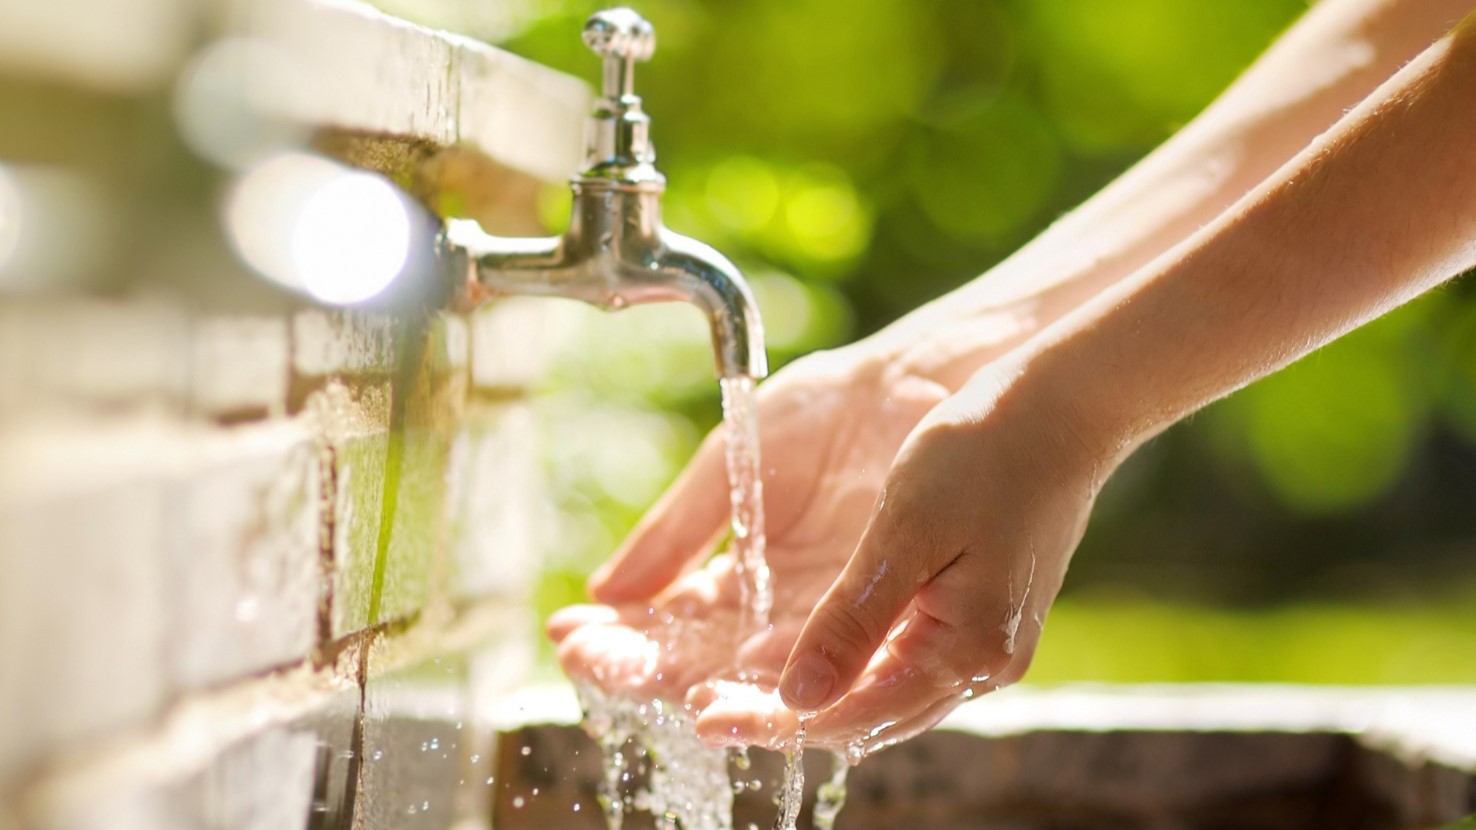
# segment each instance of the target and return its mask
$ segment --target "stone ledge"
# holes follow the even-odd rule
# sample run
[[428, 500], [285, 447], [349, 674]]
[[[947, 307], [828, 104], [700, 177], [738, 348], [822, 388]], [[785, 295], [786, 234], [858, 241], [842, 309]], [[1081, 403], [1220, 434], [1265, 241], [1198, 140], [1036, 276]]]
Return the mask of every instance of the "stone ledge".
[[505, 167], [547, 180], [562, 179], [573, 171], [582, 153], [582, 122], [590, 96], [583, 82], [471, 39], [410, 24], [352, 0], [81, 0], [68, 4], [0, 3], [0, 69], [23, 79], [57, 82], [113, 95], [138, 96], [166, 93], [197, 47], [200, 32], [262, 39], [276, 46], [285, 64], [248, 78], [248, 99], [267, 114], [311, 127], [386, 137], [440, 147], [467, 146]]
[[270, 111], [308, 125], [422, 140], [439, 146], [470, 145], [501, 164], [547, 179], [561, 179], [572, 172], [582, 154], [582, 124], [589, 96], [583, 83], [472, 39], [421, 27], [389, 16], [350, 0], [274, 0], [251, 5], [251, 28], [285, 47], [287, 56], [301, 68], [303, 83], [262, 90], [261, 103]]
[[[850, 828], [922, 826], [952, 830], [1075, 826], [1154, 827], [1246, 826], [1273, 830], [1309, 827], [1415, 828], [1440, 825], [1476, 811], [1476, 763], [1456, 764], [1450, 749], [1434, 746], [1429, 735], [1442, 732], [1451, 746], [1472, 748], [1461, 728], [1476, 711], [1476, 694], [1465, 688], [1323, 688], [1268, 686], [1014, 688], [962, 707], [934, 731], [869, 758], [849, 778], [850, 800], [839, 824]], [[551, 826], [595, 829], [602, 825], [594, 795], [602, 773], [595, 744], [576, 726], [579, 710], [567, 686], [530, 690], [504, 701], [500, 716], [503, 746], [527, 748], [499, 755], [496, 826], [503, 830]], [[772, 820], [771, 797], [782, 759], [774, 753], [753, 751], [753, 770], [742, 777], [765, 781], [762, 792], [740, 795], [734, 807], [737, 822]], [[813, 802], [813, 784], [829, 771], [824, 752], [806, 755], [808, 804]]]

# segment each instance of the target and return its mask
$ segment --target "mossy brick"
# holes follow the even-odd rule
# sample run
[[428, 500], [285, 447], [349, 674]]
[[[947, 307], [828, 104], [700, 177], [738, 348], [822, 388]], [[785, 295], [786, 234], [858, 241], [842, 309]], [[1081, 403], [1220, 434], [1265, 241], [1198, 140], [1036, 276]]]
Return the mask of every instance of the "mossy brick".
[[116, 419], [14, 427], [0, 436], [0, 632], [0, 781], [48, 756], [149, 722], [161, 710], [166, 691], [165, 640], [167, 628], [165, 578], [167, 538], [180, 506], [172, 498], [171, 477], [175, 469], [178, 425], [165, 418]]
[[169, 572], [173, 637], [170, 641], [172, 673], [181, 688], [196, 689], [306, 658], [315, 644], [322, 573], [319, 559], [322, 482], [318, 446], [305, 418], [238, 427], [204, 429], [191, 441], [190, 462], [178, 481], [183, 525]]
[[329, 527], [325, 529], [332, 583], [329, 600], [331, 636], [337, 638], [362, 629], [370, 623], [369, 610], [379, 546], [381, 519], [386, 483], [385, 469], [390, 447], [390, 410], [391, 388], [388, 382], [355, 388], [335, 381], [310, 397], [307, 405], [318, 430], [324, 469]]
[[462, 417], [465, 388], [461, 375], [435, 373], [437, 336], [432, 326], [417, 372], [402, 372], [398, 390], [405, 398], [389, 449], [381, 544], [382, 568], [376, 588], [377, 602], [371, 612], [372, 621], [385, 622], [410, 616], [425, 607], [430, 600], [436, 573], [444, 569], [442, 558], [449, 538], [447, 502], [450, 434]]
[[436, 556], [443, 546], [446, 526], [444, 504], [446, 465], [446, 442], [432, 430], [409, 427], [398, 439], [398, 450], [392, 445], [390, 453], [399, 452], [398, 464], [391, 466], [386, 486], [393, 489], [393, 512], [387, 511], [382, 519], [388, 522], [388, 537], [382, 549], [384, 558], [378, 592], [378, 602], [371, 610], [372, 622], [385, 622], [409, 616], [422, 609], [428, 602]]

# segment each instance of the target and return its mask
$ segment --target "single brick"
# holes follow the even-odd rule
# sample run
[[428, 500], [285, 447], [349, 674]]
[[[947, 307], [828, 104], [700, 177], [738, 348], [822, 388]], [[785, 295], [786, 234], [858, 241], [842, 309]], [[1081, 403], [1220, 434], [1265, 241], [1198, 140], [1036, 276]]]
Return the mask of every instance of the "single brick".
[[171, 654], [175, 678], [184, 688], [198, 688], [307, 657], [314, 645], [320, 592], [319, 533], [321, 488], [319, 454], [312, 432], [302, 420], [210, 431], [192, 443], [190, 467], [178, 482], [183, 524], [170, 571], [173, 627]]
[[260, 316], [234, 316], [230, 317], [209, 317], [194, 321], [191, 333], [191, 404], [194, 411], [208, 417], [257, 417], [282, 413], [286, 410], [291, 363], [289, 349], [289, 320], [284, 317]]
[[306, 310], [294, 315], [292, 323], [292, 367], [295, 374], [308, 377], [374, 375], [392, 372], [396, 358], [394, 321], [390, 317], [343, 311]]
[[428, 349], [413, 375], [401, 375], [395, 392], [405, 398], [392, 432], [386, 465], [385, 498], [383, 503], [381, 549], [385, 562], [371, 622], [385, 622], [409, 616], [427, 606], [449, 536], [446, 500], [450, 435], [463, 414], [465, 394], [464, 376], [434, 372], [437, 338], [434, 328], [428, 335]]
[[17, 348], [0, 350], [0, 382], [10, 390], [5, 393], [6, 413], [14, 416], [36, 411], [78, 411], [178, 404], [185, 399], [189, 376], [189, 326], [183, 309], [160, 301], [76, 299], [22, 300], [6, 300], [0, 307], [0, 327]]
[[392, 437], [389, 453], [391, 460], [398, 453], [398, 460], [387, 467], [385, 506], [381, 521], [389, 523], [387, 542], [383, 549], [383, 571], [376, 604], [370, 610], [372, 624], [407, 617], [423, 608], [429, 599], [435, 561], [444, 544], [447, 526], [444, 505], [447, 451], [446, 441], [434, 430], [408, 425], [401, 435]]
[[167, 539], [180, 506], [172, 497], [171, 481], [177, 461], [178, 425], [162, 419], [115, 420], [13, 428], [0, 436], [0, 646], [0, 780], [46, 755], [151, 719], [159, 711], [165, 691], [164, 639], [167, 625], [164, 571]]

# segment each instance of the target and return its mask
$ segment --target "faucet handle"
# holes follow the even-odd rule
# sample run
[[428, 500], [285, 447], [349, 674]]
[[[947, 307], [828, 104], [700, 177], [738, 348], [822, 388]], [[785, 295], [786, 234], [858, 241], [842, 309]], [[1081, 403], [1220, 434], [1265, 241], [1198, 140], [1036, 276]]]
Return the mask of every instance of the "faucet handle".
[[621, 7], [595, 12], [586, 22], [583, 32], [584, 43], [596, 54], [604, 58], [603, 87], [604, 97], [614, 100], [633, 95], [633, 71], [635, 63], [649, 60], [655, 49], [655, 35], [653, 26], [633, 9]]

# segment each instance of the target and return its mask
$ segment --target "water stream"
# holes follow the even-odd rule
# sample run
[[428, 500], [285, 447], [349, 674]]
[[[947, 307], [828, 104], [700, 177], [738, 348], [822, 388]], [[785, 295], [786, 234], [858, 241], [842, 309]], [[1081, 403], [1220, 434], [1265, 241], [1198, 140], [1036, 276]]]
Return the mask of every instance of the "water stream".
[[[600, 742], [605, 769], [599, 797], [609, 830], [621, 830], [626, 813], [635, 808], [651, 813], [659, 830], [731, 830], [734, 793], [743, 789], [756, 789], [757, 781], [735, 783], [728, 774], [729, 753], [708, 747], [699, 740], [689, 718], [678, 707], [656, 700], [644, 702], [605, 694], [594, 686], [582, 686], [577, 690], [585, 713], [585, 729]], [[721, 385], [727, 441], [726, 454], [732, 506], [732, 549], [741, 585], [740, 637], [750, 636], [768, 627], [773, 601], [772, 575], [766, 559], [760, 449], [752, 378], [723, 378]], [[786, 754], [782, 781], [774, 799], [778, 810], [775, 830], [795, 830], [803, 798], [804, 776], [803, 763], [804, 723]], [[845, 799], [845, 776], [850, 765], [844, 756], [836, 755], [831, 779], [821, 786], [814, 813], [816, 830], [830, 830]], [[734, 755], [737, 769], [747, 769], [747, 753]], [[632, 795], [633, 784], [643, 778], [643, 787]]]
[[772, 575], [766, 559], [766, 549], [760, 445], [754, 395], [754, 381], [748, 377], [724, 378], [720, 381], [725, 425], [727, 433], [726, 456], [730, 488], [732, 547], [742, 585], [741, 604], [740, 637], [748, 637], [767, 627], [773, 602]]

